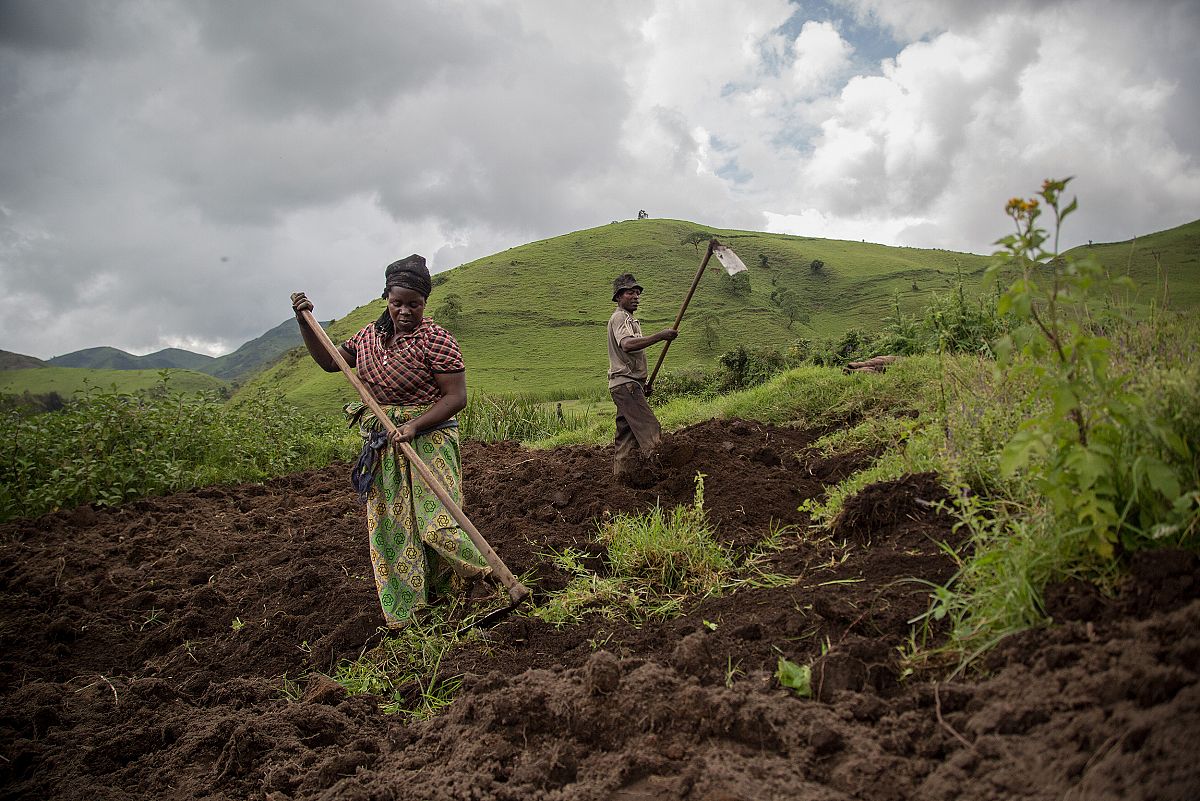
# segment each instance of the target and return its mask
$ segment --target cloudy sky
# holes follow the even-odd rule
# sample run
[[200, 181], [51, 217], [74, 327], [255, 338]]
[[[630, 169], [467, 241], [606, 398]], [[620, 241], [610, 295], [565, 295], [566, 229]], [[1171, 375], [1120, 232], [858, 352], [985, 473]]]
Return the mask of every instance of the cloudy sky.
[[43, 358], [103, 344], [142, 354], [173, 345], [219, 356], [289, 317], [288, 293], [303, 288], [315, 301], [319, 318], [339, 317], [377, 295], [387, 262], [420, 251], [436, 272], [512, 246], [647, 213], [706, 225], [989, 253], [1006, 228], [1002, 204], [1013, 195], [1030, 195], [1045, 177], [1074, 176], [1081, 209], [1068, 226], [1067, 244], [1125, 239], [1200, 218], [1200, 5], [1192, 0], [993, 0], [987, 3], [952, 0], [647, 0], [571, 2], [556, 0], [0, 0], [0, 348]]

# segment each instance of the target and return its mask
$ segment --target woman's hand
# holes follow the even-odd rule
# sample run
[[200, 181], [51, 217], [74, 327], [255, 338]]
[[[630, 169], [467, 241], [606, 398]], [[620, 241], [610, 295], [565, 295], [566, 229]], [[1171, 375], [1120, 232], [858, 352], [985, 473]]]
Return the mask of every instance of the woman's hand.
[[314, 307], [303, 292], [296, 292], [291, 294], [292, 307], [297, 316], [303, 311], [312, 311]]
[[405, 443], [409, 443], [413, 441], [418, 433], [416, 427], [409, 421], [398, 427], [396, 431], [391, 434], [391, 438], [396, 444]]

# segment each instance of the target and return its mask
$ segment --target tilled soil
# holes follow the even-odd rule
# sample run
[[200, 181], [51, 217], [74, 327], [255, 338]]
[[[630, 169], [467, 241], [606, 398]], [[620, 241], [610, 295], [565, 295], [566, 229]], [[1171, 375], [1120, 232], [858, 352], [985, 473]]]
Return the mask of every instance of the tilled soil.
[[[571, 579], [548, 555], [572, 546], [602, 575], [606, 557], [595, 532], [609, 515], [691, 503], [697, 473], [704, 474], [705, 505], [720, 540], [744, 561], [769, 531], [782, 529], [778, 548], [759, 560], [759, 571], [794, 577], [782, 587], [757, 583], [685, 606], [681, 617], [637, 626], [595, 615], [576, 625], [555, 627], [518, 613], [447, 654], [438, 676], [462, 676], [462, 688], [443, 715], [418, 723], [381, 713], [382, 697], [350, 696], [323, 675], [377, 643], [380, 618], [369, 573], [365, 525], [344, 464], [253, 485], [209, 488], [105, 510], [85, 508], [0, 526], [0, 799], [175, 799], [739, 799], [1200, 798], [1200, 585], [1195, 554], [1162, 551], [1135, 559], [1130, 580], [1113, 599], [1078, 584], [1053, 588], [1046, 599], [1057, 624], [1013, 638], [987, 656], [988, 677], [936, 681], [931, 672], [906, 673], [901, 658], [914, 629], [909, 622], [928, 610], [929, 585], [950, 578], [961, 539], [935, 502], [945, 497], [933, 475], [866, 487], [829, 531], [812, 528], [797, 506], [870, 462], [870, 453], [824, 458], [809, 449], [819, 433], [739, 421], [711, 421], [668, 435], [662, 468], [635, 490], [612, 483], [610, 448], [581, 447], [534, 452], [511, 442], [465, 447], [465, 510], [509, 567], [543, 597]], [[815, 699], [799, 699], [773, 677], [780, 658], [812, 666]], [[284, 694], [285, 679], [302, 682], [302, 700]]]

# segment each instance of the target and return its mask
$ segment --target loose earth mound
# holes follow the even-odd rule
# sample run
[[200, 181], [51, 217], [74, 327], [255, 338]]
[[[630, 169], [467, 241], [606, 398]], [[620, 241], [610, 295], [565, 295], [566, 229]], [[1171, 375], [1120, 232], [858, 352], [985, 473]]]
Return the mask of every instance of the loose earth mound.
[[[1167, 551], [1140, 557], [1117, 598], [1103, 597], [1081, 584], [1053, 588], [1046, 599], [1057, 625], [1013, 638], [987, 656], [988, 676], [941, 681], [933, 671], [908, 672], [902, 659], [933, 584], [951, 578], [961, 538], [936, 504], [944, 494], [932, 475], [872, 486], [850, 501], [832, 531], [813, 529], [797, 506], [869, 462], [870, 453], [826, 458], [809, 449], [818, 433], [738, 421], [712, 421], [669, 435], [662, 469], [635, 490], [610, 480], [611, 450], [584, 446], [534, 452], [511, 442], [465, 447], [465, 509], [506, 563], [544, 598], [571, 579], [549, 556], [572, 546], [602, 575], [606, 565], [596, 526], [609, 515], [691, 503], [697, 472], [704, 475], [705, 507], [720, 539], [741, 559], [745, 576], [789, 576], [791, 581], [748, 581], [736, 590], [688, 604], [680, 617], [638, 626], [596, 615], [560, 628], [520, 614], [466, 640], [443, 659], [438, 678], [463, 677], [455, 702], [439, 716], [415, 723], [381, 711], [383, 697], [349, 695], [325, 675], [378, 643], [380, 618], [368, 569], [364, 523], [343, 464], [255, 485], [210, 488], [104, 510], [82, 508], [0, 527], [0, 695], [0, 799], [711, 799], [1200, 798], [1200, 586], [1195, 555]], [[774, 677], [780, 658], [811, 667], [814, 699], [799, 698]], [[773, 551], [759, 544], [773, 530], [779, 536]], [[298, 680], [304, 697], [284, 692]]]

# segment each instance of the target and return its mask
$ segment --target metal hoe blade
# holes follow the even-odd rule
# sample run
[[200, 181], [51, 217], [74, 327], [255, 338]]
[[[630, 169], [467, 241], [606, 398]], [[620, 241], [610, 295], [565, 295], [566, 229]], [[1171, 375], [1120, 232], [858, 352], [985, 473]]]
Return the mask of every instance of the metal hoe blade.
[[456, 633], [460, 636], [474, 629], [482, 629], [491, 627], [506, 618], [519, 606], [526, 600], [527, 596], [514, 601], [508, 605], [487, 613], [475, 620], [460, 628]]

